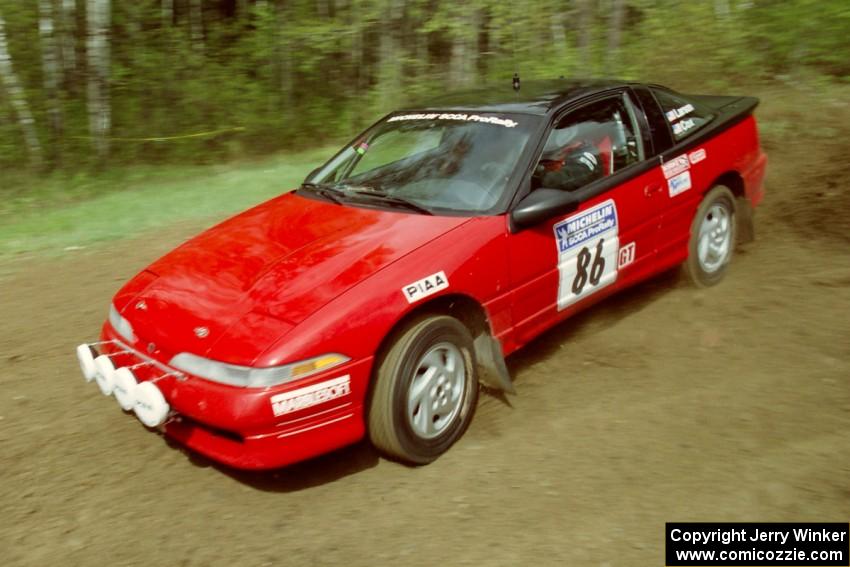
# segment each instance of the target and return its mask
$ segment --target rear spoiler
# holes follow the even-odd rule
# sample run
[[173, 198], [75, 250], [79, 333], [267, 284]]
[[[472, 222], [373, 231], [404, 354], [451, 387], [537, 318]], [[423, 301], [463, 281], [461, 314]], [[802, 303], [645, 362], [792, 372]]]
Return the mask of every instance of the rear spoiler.
[[723, 117], [727, 119], [732, 116], [745, 116], [752, 113], [761, 100], [755, 97], [718, 96], [716, 95], [683, 95], [688, 99], [692, 100], [715, 111], [720, 115], [727, 115]]
[[661, 154], [662, 162], [672, 158], [680, 153], [696, 146], [715, 136], [750, 116], [761, 101], [755, 97], [746, 97], [703, 95], [683, 95], [683, 98], [704, 106], [714, 111], [715, 115], [712, 121], [693, 135], [686, 138]]

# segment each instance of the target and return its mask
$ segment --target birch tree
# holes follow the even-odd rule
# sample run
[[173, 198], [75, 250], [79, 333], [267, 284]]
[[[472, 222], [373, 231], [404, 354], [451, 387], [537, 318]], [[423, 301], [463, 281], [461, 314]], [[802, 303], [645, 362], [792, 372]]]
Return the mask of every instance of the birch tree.
[[59, 88], [59, 74], [58, 61], [60, 57], [55, 31], [54, 7], [52, 0], [39, 0], [39, 32], [41, 47], [44, 93], [46, 98], [52, 136], [52, 157], [58, 158], [62, 128], [62, 115]]
[[612, 74], [616, 72], [624, 14], [625, 0], [612, 0], [609, 28], [608, 29], [608, 35], [606, 59], [606, 72]]
[[68, 83], [71, 77], [76, 71], [77, 62], [76, 51], [76, 25], [75, 21], [76, 13], [76, 0], [62, 0], [61, 5], [61, 51], [62, 69], [65, 81]]
[[579, 62], [580, 72], [586, 75], [590, 75], [591, 53], [592, 12], [593, 8], [590, 0], [578, 0], [578, 7], [579, 14], [578, 21], [578, 40]]
[[110, 0], [87, 0], [87, 19], [88, 33], [87, 50], [88, 72], [88, 102], [89, 130], [98, 156], [101, 161], [105, 160], [109, 152], [109, 142], [108, 138], [111, 128], [111, 109], [109, 83], [110, 51], [109, 40], [109, 30], [111, 15]]
[[381, 19], [381, 33], [379, 41], [378, 67], [378, 86], [379, 104], [385, 107], [397, 104], [401, 91], [402, 67], [400, 55], [399, 26], [399, 20], [404, 12], [404, 0], [387, 0], [383, 8]]
[[0, 79], [14, 110], [26, 144], [32, 165], [39, 167], [43, 164], [42, 149], [36, 132], [35, 123], [20, 82], [14, 71], [12, 60], [9, 52], [5, 29], [5, 21], [0, 14]]

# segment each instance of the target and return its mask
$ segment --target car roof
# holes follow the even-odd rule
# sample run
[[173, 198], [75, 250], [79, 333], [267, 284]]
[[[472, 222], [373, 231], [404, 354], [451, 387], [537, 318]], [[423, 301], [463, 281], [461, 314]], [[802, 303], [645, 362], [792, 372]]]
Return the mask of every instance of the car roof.
[[497, 112], [513, 112], [540, 115], [544, 115], [565, 103], [599, 92], [632, 84], [625, 81], [609, 79], [557, 79], [538, 81], [522, 81], [520, 90], [515, 92], [510, 81], [493, 85], [451, 93], [423, 101], [413, 106], [408, 106], [406, 110], [429, 110], [446, 109]]

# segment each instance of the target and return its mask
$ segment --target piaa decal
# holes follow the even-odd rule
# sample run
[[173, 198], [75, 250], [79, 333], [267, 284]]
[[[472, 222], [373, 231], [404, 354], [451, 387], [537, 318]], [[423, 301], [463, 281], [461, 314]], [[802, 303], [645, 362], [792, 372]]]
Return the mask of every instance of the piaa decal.
[[404, 286], [402, 291], [409, 304], [413, 303], [449, 287], [447, 276], [441, 271]]

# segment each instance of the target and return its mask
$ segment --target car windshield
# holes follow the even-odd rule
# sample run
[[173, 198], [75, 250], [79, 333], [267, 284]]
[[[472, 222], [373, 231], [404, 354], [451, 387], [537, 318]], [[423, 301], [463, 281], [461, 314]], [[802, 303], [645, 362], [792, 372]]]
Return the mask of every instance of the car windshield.
[[498, 204], [508, 188], [508, 182], [539, 118], [534, 116], [513, 114], [450, 112], [394, 114], [375, 125], [307, 179], [304, 188], [318, 192], [332, 200], [394, 207], [420, 213], [458, 212], [471, 214], [488, 212]]

